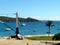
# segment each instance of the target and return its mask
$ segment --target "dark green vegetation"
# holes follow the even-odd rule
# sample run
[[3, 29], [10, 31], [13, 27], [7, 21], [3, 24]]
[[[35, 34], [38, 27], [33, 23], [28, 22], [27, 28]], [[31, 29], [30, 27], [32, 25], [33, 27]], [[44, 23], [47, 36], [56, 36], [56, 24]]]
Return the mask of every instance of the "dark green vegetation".
[[28, 38], [27, 36], [27, 39], [32, 40], [52, 40], [52, 36], [47, 37], [49, 36], [42, 36], [40, 37], [30, 37]]
[[60, 45], [60, 43], [56, 44], [53, 45]]
[[55, 34], [55, 36], [51, 39], [54, 40], [60, 40], [60, 33], [59, 33]]
[[[16, 18], [7, 17], [3, 16], [0, 16], [0, 21], [9, 22], [15, 22], [16, 20]], [[19, 21], [22, 22], [39, 22], [39, 20], [28, 17], [29, 18], [19, 18]]]

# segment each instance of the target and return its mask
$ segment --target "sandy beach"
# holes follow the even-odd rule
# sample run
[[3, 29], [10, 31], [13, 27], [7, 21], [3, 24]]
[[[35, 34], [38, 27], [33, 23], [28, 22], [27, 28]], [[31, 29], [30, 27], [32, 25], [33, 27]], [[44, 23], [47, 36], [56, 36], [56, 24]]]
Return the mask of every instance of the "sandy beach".
[[[31, 35], [27, 35], [29, 36], [25, 36], [24, 35], [23, 40], [18, 40], [14, 38], [5, 37], [1, 38], [0, 39], [0, 45], [52, 45], [56, 43], [60, 43], [60, 41], [56, 41], [48, 40], [30, 40], [25, 37], [35, 37], [36, 35], [33, 35], [35, 36]], [[46, 35], [42, 35], [43, 36], [48, 36]], [[42, 36], [40, 35], [38, 35], [37, 36], [40, 36]], [[47, 43], [46, 44], [46, 42], [47, 42]]]
[[35, 41], [34, 39], [34, 41], [25, 39], [21, 40], [11, 39], [0, 39], [0, 45], [46, 45], [46, 44], [39, 41]]

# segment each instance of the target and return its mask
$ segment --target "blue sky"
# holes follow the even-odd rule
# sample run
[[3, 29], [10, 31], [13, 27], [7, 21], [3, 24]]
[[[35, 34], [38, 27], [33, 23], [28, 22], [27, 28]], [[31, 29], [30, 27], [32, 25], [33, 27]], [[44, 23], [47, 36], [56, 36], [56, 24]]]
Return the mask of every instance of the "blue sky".
[[[19, 17], [24, 17], [25, 18], [29, 17], [34, 18], [41, 20], [60, 20], [60, 0], [0, 0], [0, 14], [5, 13], [3, 14], [8, 13], [13, 13], [18, 12], [19, 13]], [[16, 15], [8, 15], [8, 16], [12, 17], [10, 16], [14, 17]]]

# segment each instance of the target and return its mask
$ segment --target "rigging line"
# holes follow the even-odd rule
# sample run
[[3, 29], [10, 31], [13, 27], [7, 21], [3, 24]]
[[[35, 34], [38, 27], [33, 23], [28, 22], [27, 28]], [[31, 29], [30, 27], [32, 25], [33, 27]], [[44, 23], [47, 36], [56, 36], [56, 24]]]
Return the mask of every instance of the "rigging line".
[[[1, 29], [2, 29], [5, 31], [4, 32], [8, 32], [3, 29], [3, 28], [0, 28]], [[0, 34], [2, 32], [4, 31], [1, 31], [0, 30]]]
[[5, 25], [10, 28], [11, 28], [11, 30], [15, 31], [15, 30], [5, 23], [3, 24]]
[[10, 14], [14, 15], [13, 14], [15, 15], [15, 13], [7, 13], [3, 14], [5, 13], [0, 13], [0, 15], [12, 15]]

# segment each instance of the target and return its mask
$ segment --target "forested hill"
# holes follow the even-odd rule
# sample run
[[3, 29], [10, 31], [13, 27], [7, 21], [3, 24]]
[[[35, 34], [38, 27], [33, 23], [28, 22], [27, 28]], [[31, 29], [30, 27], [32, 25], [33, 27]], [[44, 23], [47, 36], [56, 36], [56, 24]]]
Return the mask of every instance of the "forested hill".
[[[12, 22], [16, 21], [16, 18], [9, 17], [1, 16], [0, 17], [0, 21], [8, 22]], [[22, 22], [37, 22], [41, 21], [33, 18], [27, 17], [29, 18], [19, 18], [19, 21]]]

